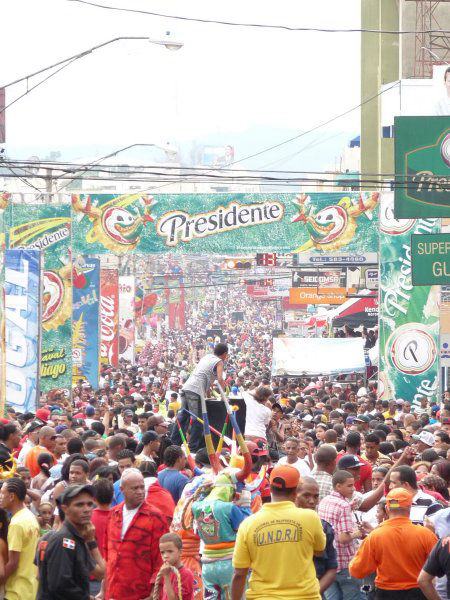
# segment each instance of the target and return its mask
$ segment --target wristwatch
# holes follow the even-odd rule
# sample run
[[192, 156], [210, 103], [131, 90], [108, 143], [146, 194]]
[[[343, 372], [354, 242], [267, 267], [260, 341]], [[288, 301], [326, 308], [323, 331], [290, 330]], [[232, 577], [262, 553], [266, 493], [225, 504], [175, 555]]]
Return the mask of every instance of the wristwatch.
[[92, 550], [98, 547], [97, 543], [94, 539], [93, 541], [88, 541], [86, 544], [89, 550]]

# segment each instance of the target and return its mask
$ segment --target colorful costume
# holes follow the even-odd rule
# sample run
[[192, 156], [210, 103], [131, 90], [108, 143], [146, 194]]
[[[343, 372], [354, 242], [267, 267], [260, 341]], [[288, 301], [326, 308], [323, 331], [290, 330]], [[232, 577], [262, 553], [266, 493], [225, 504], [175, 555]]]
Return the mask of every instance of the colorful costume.
[[203, 600], [203, 593], [202, 570], [200, 555], [200, 538], [197, 534], [193, 526], [192, 505], [193, 496], [197, 489], [207, 481], [207, 476], [201, 475], [196, 477], [186, 485], [176, 506], [170, 528], [171, 532], [177, 533], [182, 538], [183, 544], [181, 559], [183, 564], [190, 569], [194, 577], [194, 593], [193, 600]]
[[237, 530], [241, 522], [252, 513], [249, 505], [250, 501], [249, 493], [246, 499], [249, 506], [240, 506], [232, 501], [235, 491], [234, 476], [228, 473], [220, 473], [216, 478], [212, 489], [206, 497], [192, 503], [192, 511], [199, 536], [204, 543], [204, 548], [202, 556], [202, 576], [206, 598], [225, 600], [231, 599], [232, 564], [231, 560], [235, 543]]

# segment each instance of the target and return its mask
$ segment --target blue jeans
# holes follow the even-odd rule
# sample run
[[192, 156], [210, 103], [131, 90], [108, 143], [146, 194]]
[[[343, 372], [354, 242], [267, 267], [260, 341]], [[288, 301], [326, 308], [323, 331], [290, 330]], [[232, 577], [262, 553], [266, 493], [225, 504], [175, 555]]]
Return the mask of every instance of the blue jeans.
[[360, 588], [362, 583], [361, 581], [350, 576], [348, 569], [343, 569], [337, 573], [335, 581], [325, 592], [325, 600], [362, 600], [362, 595]]
[[[192, 413], [201, 418], [202, 414], [200, 396], [193, 392], [186, 391], [181, 393], [182, 401], [182, 408], [178, 411], [177, 416], [178, 421], [183, 432], [185, 435], [188, 428], [191, 417], [188, 412], [182, 409], [186, 408]], [[190, 436], [189, 445], [189, 449], [194, 453], [205, 445], [203, 430], [203, 425], [193, 418]], [[182, 440], [177, 427], [174, 427], [171, 438], [172, 442], [176, 445], [182, 446]]]

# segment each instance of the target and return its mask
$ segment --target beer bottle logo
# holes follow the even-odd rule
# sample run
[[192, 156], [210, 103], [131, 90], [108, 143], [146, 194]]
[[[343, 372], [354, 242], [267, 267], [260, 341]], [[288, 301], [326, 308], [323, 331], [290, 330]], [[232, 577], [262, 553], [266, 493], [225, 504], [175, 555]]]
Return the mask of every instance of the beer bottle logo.
[[394, 198], [393, 194], [385, 194], [385, 200], [381, 203], [380, 210], [380, 230], [384, 233], [392, 235], [400, 235], [410, 230], [415, 225], [416, 219], [397, 219], [394, 215]]
[[416, 323], [412, 323], [401, 326], [393, 333], [389, 344], [391, 361], [397, 370], [409, 375], [418, 375], [427, 371], [433, 364], [437, 355], [437, 348], [434, 339], [423, 325]]
[[447, 166], [448, 167], [450, 167], [450, 133], [448, 133], [444, 138], [441, 145], [441, 151], [440, 149], [442, 159]]

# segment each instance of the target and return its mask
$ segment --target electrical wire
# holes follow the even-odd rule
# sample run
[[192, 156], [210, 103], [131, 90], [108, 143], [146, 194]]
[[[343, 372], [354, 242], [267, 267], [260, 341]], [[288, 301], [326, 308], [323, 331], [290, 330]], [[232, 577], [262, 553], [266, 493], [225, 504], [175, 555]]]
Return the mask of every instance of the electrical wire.
[[[363, 101], [356, 106], [349, 109], [321, 123], [314, 127], [288, 139], [240, 159], [233, 161], [227, 166], [235, 165], [259, 156], [285, 145], [319, 129], [339, 119], [356, 110], [397, 86], [399, 85], [399, 81]], [[169, 184], [163, 184], [155, 188], [153, 185], [152, 191], [166, 187]]]
[[44, 83], [77, 60], [77, 58], [75, 58], [70, 61], [66, 63], [52, 73], [36, 84], [29, 88], [22, 94], [16, 98], [11, 102], [0, 109], [0, 114], [5, 111], [13, 105], [22, 98], [29, 94], [32, 91]]
[[[152, 169], [164, 169], [164, 171], [194, 171], [190, 175], [195, 176], [195, 172], [199, 171], [202, 176], [207, 172], [211, 171], [211, 176], [218, 171], [225, 173], [242, 173], [249, 176], [253, 173], [276, 173], [281, 174], [336, 175], [341, 173], [334, 171], [294, 170], [272, 169], [236, 169], [218, 168], [212, 171], [210, 167], [205, 166], [197, 167], [188, 167], [173, 165], [136, 165], [130, 166], [128, 162], [124, 164], [107, 164], [101, 165], [95, 170], [111, 174], [122, 174], [129, 175], [133, 173], [138, 174], [153, 174]], [[72, 167], [77, 169], [86, 166], [96, 166], [96, 162], [90, 163], [77, 163], [43, 160], [16, 159], [12, 160], [8, 159], [4, 159], [6, 163], [12, 165], [16, 168], [23, 168], [23, 165], [34, 168], [48, 168], [56, 170], [60, 170], [68, 174], [74, 173]], [[380, 172], [376, 173], [363, 173], [368, 177], [398, 178], [407, 180], [413, 178], [413, 175]], [[70, 169], [59, 168], [59, 165], [71, 166]], [[35, 173], [27, 172], [30, 176], [40, 178]], [[237, 175], [229, 176], [230, 179], [240, 177]], [[447, 175], [436, 175], [439, 177], [444, 177]], [[122, 167], [126, 170], [117, 170]], [[182, 172], [179, 176], [185, 176]]]
[[222, 20], [199, 18], [176, 15], [172, 15], [139, 9], [134, 9], [109, 5], [105, 5], [86, 0], [65, 0], [67, 1], [111, 11], [126, 12], [157, 17], [174, 20], [207, 24], [264, 29], [284, 30], [294, 32], [340, 33], [364, 33], [387, 34], [397, 35], [414, 34], [435, 34], [450, 33], [446, 30], [433, 29], [420, 31], [412, 30], [387, 30], [360, 28], [346, 29], [319, 28], [317, 27], [296, 27], [285, 25], [257, 23], [244, 23]]

